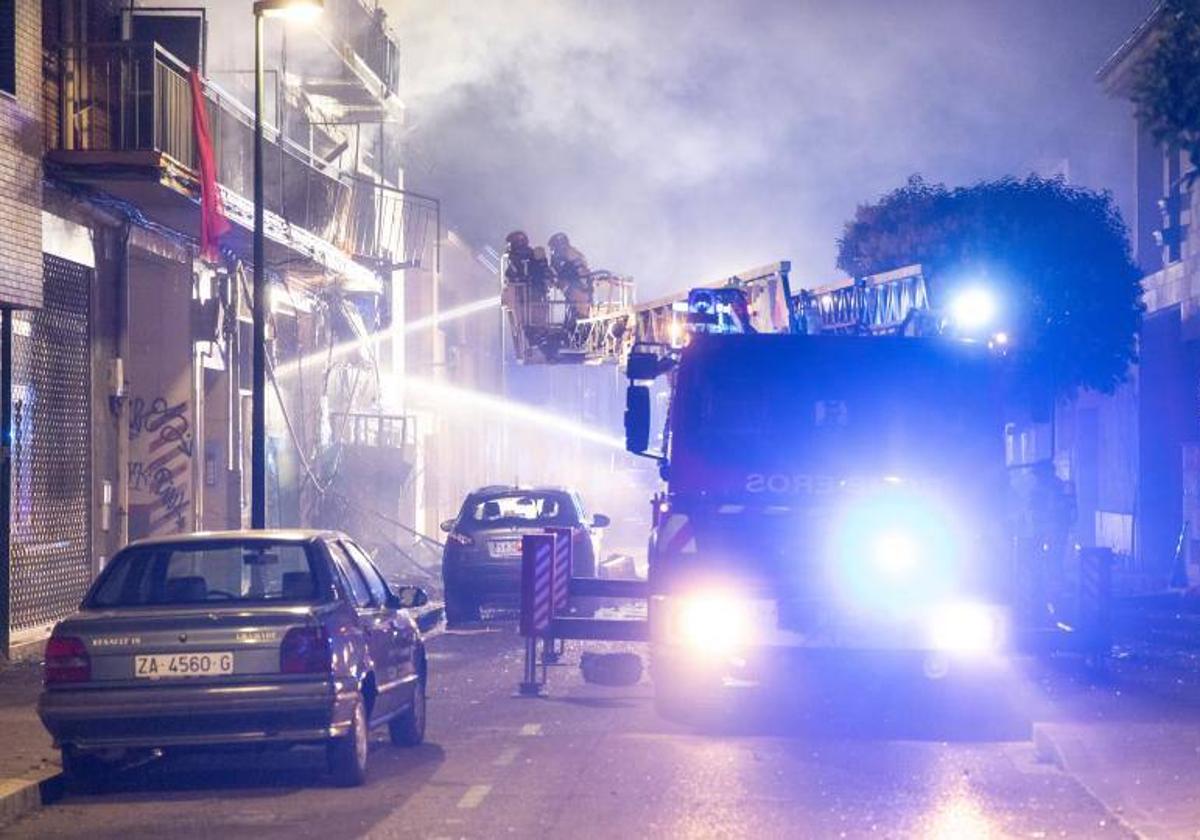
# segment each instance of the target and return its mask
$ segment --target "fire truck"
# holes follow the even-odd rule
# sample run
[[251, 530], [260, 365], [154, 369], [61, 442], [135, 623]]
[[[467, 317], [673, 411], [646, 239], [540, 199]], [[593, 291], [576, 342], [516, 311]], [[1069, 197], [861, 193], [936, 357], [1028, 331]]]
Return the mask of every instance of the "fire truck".
[[777, 262], [652, 301], [612, 308], [603, 314], [606, 335], [620, 335], [620, 342], [574, 343], [588, 363], [615, 362], [628, 376], [624, 420], [627, 451], [655, 460], [662, 483], [652, 499], [647, 582], [635, 586], [615, 581], [572, 580], [572, 593], [646, 598], [647, 621], [554, 620], [554, 638], [649, 641], [656, 698], [665, 714], [697, 705], [699, 699], [774, 681], [802, 662], [880, 663], [932, 677], [1001, 665], [1015, 652], [1075, 650], [1099, 663], [1107, 652], [1108, 569], [1102, 555], [1079, 558], [1070, 577], [1047, 541], [1018, 527], [1024, 513], [1013, 494], [1014, 451], [1028, 421], [1014, 399], [1004, 333], [976, 331], [989, 301], [979, 290], [968, 290], [964, 312], [932, 300], [920, 265], [793, 292], [788, 262]]
[[[884, 662], [930, 676], [996, 664], [1016, 651], [1074, 649], [1093, 655], [1106, 649], [1106, 583], [1101, 576], [1065, 600], [1047, 548], [1017, 539], [1005, 437], [1014, 434], [1005, 335], [957, 336], [951, 318], [931, 305], [921, 268], [916, 266], [792, 294], [783, 282], [784, 306], [776, 311], [756, 283], [736, 282], [690, 291], [686, 304], [671, 309], [685, 321], [683, 333], [641, 331], [626, 361], [628, 385], [625, 427], [628, 451], [656, 459], [664, 485], [655, 497], [648, 553], [649, 640], [656, 697], [663, 711], [689, 707], [720, 690], [769, 683], [790, 671], [788, 664], [831, 656], [843, 664]], [[661, 433], [651, 441], [652, 416], [663, 414]]]

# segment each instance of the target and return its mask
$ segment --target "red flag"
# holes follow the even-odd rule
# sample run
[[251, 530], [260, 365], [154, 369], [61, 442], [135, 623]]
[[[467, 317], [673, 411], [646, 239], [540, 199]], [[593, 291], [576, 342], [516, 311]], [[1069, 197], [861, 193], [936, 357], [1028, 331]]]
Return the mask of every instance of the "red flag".
[[221, 236], [230, 230], [230, 223], [226, 217], [217, 182], [217, 167], [208, 122], [208, 117], [199, 74], [194, 68], [190, 74], [193, 122], [200, 176], [201, 208], [201, 258], [210, 261], [218, 259], [218, 243]]

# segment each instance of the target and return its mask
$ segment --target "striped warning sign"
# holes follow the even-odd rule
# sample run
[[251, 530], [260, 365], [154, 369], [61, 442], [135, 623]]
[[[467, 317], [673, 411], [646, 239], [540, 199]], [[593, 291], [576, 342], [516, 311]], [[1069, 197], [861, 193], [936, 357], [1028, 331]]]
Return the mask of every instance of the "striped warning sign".
[[552, 608], [554, 614], [566, 609], [569, 597], [570, 583], [572, 572], [572, 548], [574, 531], [568, 527], [550, 527], [545, 529], [555, 537], [555, 548]]
[[555, 541], [555, 536], [551, 534], [535, 534], [522, 537], [522, 563], [520, 633], [527, 637], [541, 634], [548, 628], [553, 614]]

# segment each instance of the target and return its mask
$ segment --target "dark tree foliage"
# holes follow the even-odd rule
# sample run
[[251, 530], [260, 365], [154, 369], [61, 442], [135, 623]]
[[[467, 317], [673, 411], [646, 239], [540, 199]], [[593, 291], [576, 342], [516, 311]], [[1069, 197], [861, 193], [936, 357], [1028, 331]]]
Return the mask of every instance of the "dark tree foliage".
[[1150, 52], [1136, 69], [1132, 96], [1139, 117], [1156, 140], [1187, 151], [1193, 165], [1200, 168], [1200, 0], [1165, 0], [1156, 33], [1157, 38]]
[[1124, 379], [1135, 356], [1135, 337], [1142, 311], [1140, 273], [1132, 258], [1125, 225], [1110, 195], [1068, 185], [1062, 179], [1008, 178], [951, 189], [913, 176], [906, 185], [884, 196], [878, 203], [860, 206], [839, 240], [838, 267], [856, 278], [919, 262], [924, 267], [933, 308], [945, 308], [960, 288], [983, 283], [992, 289], [1000, 303], [999, 327], [1011, 337], [1011, 353], [1030, 386], [1066, 395], [1081, 387], [1109, 392]]

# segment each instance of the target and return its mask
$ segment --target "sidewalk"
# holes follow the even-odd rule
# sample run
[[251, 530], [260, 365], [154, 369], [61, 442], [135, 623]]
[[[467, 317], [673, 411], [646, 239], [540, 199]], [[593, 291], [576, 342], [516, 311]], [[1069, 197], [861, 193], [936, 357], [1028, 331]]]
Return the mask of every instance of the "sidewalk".
[[8, 663], [0, 659], [0, 730], [4, 747], [0, 752], [0, 828], [42, 806], [43, 792], [49, 793], [56, 784], [60, 773], [58, 753], [52, 746], [50, 737], [38, 719], [35, 709], [37, 697], [41, 689], [41, 669], [38, 661], [20, 661]]
[[1153, 838], [1200, 838], [1200, 653], [1140, 646], [1122, 649], [1113, 664], [1111, 678], [1106, 684], [1090, 685], [1083, 680], [1059, 687], [1041, 719], [1034, 727], [1035, 743], [1040, 757], [1069, 773], [1138, 835]]

